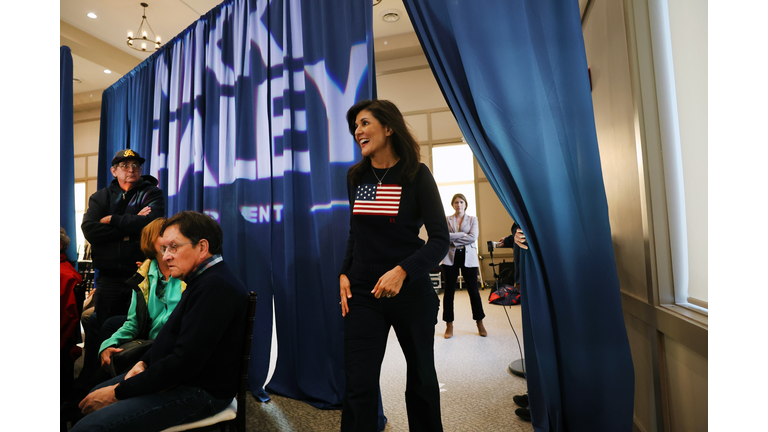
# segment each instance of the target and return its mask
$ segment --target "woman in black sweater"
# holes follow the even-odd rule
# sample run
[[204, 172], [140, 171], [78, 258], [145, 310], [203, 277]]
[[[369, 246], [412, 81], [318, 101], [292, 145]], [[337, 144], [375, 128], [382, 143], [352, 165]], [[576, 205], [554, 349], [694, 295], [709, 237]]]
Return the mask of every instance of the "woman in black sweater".
[[[434, 335], [439, 303], [429, 277], [429, 271], [437, 266], [448, 250], [449, 235], [437, 186], [428, 168], [420, 162], [419, 146], [408, 130], [402, 115], [393, 103], [381, 100], [365, 100], [355, 105], [346, 113], [350, 131], [361, 148], [363, 160], [349, 169], [347, 180], [351, 214], [349, 238], [340, 276], [340, 290], [342, 313], [345, 318], [345, 365], [346, 383], [341, 426], [341, 431], [376, 431], [380, 371], [390, 328], [394, 328], [407, 362], [406, 403], [410, 430], [427, 431], [441, 431], [439, 388], [434, 363]], [[422, 224], [426, 227], [429, 239], [426, 243], [418, 237]]]

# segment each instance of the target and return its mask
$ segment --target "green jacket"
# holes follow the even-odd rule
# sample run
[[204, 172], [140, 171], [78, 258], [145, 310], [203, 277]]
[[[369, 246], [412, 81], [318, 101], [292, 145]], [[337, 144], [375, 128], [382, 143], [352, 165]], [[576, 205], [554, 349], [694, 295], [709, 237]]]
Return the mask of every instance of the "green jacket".
[[[160, 330], [166, 322], [181, 298], [182, 293], [186, 287], [185, 283], [173, 277], [169, 278], [163, 298], [157, 297], [156, 288], [162, 275], [158, 267], [157, 261], [146, 259], [137, 272], [144, 277], [144, 281], [139, 284], [147, 305], [150, 321], [149, 339], [155, 339]], [[110, 338], [102, 342], [99, 353], [109, 347], [117, 347], [138, 337], [139, 330], [136, 312], [137, 294], [134, 290], [126, 321]]]

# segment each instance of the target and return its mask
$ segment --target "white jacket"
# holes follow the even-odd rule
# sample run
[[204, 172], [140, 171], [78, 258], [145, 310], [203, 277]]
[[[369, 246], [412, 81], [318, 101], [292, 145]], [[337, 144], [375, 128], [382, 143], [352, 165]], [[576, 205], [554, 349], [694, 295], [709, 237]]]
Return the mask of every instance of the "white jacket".
[[446, 219], [450, 235], [450, 244], [448, 253], [441, 264], [446, 265], [453, 265], [454, 255], [457, 247], [465, 246], [465, 267], [479, 267], [479, 262], [476, 242], [478, 234], [478, 223], [476, 217], [465, 214], [462, 222], [461, 227], [457, 227], [458, 220], [454, 218], [454, 215], [447, 216]]

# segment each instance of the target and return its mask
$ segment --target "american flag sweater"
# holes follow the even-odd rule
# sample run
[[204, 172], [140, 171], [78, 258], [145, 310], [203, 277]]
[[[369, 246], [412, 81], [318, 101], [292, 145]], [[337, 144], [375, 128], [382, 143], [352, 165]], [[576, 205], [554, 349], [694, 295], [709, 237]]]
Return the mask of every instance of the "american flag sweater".
[[[421, 163], [418, 174], [410, 184], [400, 184], [402, 164], [397, 163], [389, 171], [377, 169], [375, 176], [371, 169], [364, 172], [358, 185], [348, 184], [348, 191], [350, 207], [350, 229], [345, 256], [340, 273], [358, 279], [375, 282], [385, 273], [399, 264], [407, 273], [406, 284], [427, 274], [432, 268], [437, 267], [448, 251], [449, 235], [442, 203], [434, 178], [426, 165]], [[426, 243], [418, 236], [422, 225], [427, 229], [428, 239]], [[383, 181], [380, 186], [376, 176]]]

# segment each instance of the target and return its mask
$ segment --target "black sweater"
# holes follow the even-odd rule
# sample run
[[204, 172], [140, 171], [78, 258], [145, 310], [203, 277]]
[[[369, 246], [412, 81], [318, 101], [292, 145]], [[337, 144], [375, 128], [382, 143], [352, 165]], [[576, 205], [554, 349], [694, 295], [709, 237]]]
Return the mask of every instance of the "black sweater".
[[244, 284], [238, 279], [225, 262], [220, 262], [209, 268], [190, 281], [175, 309], [158, 335], [152, 347], [142, 359], [148, 365], [145, 371], [120, 383], [115, 392], [117, 398], [122, 399], [159, 392], [177, 385], [182, 384], [201, 388], [215, 398], [222, 399], [233, 398], [237, 391], [248, 296]]
[[[340, 273], [366, 281], [377, 281], [383, 274], [399, 265], [407, 272], [406, 283], [427, 275], [430, 270], [438, 265], [448, 252], [449, 244], [449, 234], [439, 193], [433, 177], [426, 165], [422, 164], [413, 182], [403, 185], [400, 193], [399, 204], [392, 209], [392, 214], [374, 215], [361, 212], [365, 197], [372, 197], [372, 191], [378, 182], [371, 169], [362, 174], [360, 186], [348, 184], [351, 219], [349, 237], [345, 256]], [[402, 164], [398, 163], [382, 178], [386, 170], [376, 170], [378, 177], [382, 179], [382, 186], [397, 186], [401, 176]], [[426, 244], [419, 236], [421, 225], [425, 226], [429, 237]], [[377, 201], [382, 197], [382, 193], [378, 192]]]

